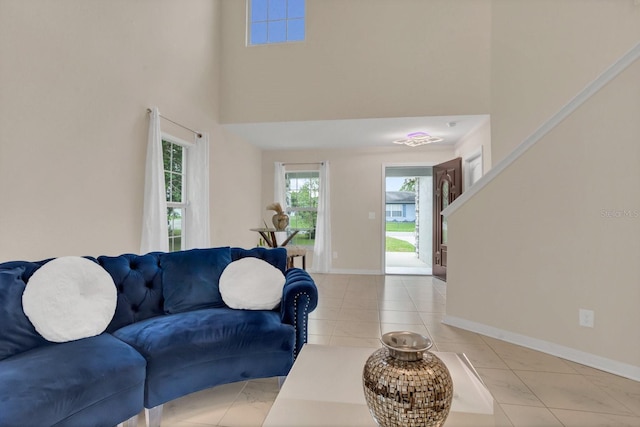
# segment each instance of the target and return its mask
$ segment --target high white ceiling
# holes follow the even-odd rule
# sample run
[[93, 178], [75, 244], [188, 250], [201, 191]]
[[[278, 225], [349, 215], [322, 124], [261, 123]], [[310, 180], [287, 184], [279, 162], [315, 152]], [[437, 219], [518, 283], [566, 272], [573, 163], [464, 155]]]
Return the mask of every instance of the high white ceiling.
[[[468, 133], [474, 130], [489, 119], [489, 115], [467, 115], [460, 116], [403, 117], [397, 118], [309, 121], [235, 124], [225, 124], [225, 128], [256, 146], [265, 150], [280, 150], [352, 148], [394, 146], [392, 141], [404, 138], [409, 133], [422, 131], [445, 139], [432, 145], [453, 145]], [[448, 123], [456, 123], [449, 127]]]

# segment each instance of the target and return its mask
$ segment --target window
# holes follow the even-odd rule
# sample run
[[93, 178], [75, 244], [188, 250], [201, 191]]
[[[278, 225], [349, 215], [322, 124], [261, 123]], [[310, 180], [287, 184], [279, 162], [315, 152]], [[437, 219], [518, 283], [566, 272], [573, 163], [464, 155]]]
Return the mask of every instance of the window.
[[292, 244], [299, 245], [312, 246], [315, 241], [316, 224], [318, 212], [319, 182], [320, 184], [319, 171], [298, 171], [285, 173], [286, 191], [286, 198], [287, 212], [290, 218], [290, 228], [302, 229], [293, 239]]
[[300, 41], [305, 40], [305, 0], [249, 0], [249, 23], [248, 28], [250, 45], [256, 45]]
[[403, 205], [395, 204], [387, 204], [386, 207], [386, 217], [389, 218], [393, 218], [404, 217], [404, 212]]
[[177, 251], [183, 249], [184, 224], [185, 213], [187, 208], [186, 191], [186, 173], [185, 169], [187, 149], [179, 144], [171, 141], [169, 135], [163, 135], [162, 143], [167, 210], [169, 251]]

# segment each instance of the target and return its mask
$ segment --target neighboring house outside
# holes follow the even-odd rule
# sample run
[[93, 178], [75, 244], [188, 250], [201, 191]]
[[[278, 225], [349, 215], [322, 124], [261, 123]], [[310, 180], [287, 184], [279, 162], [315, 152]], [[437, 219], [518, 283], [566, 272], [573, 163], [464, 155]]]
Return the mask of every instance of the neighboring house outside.
[[386, 191], [386, 222], [415, 222], [416, 218], [415, 200], [416, 196], [415, 192], [409, 191]]

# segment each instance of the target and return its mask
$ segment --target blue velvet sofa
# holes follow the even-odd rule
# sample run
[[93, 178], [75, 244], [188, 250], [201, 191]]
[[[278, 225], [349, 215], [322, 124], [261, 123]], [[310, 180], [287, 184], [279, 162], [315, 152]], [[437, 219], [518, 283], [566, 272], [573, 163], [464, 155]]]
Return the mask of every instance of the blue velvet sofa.
[[[161, 410], [164, 403], [187, 394], [221, 384], [250, 379], [287, 375], [298, 353], [306, 341], [308, 314], [317, 306], [317, 290], [311, 277], [301, 269], [286, 269], [287, 256], [284, 248], [269, 249], [263, 248], [245, 249], [224, 247], [142, 255], [130, 254], [90, 258], [101, 265], [113, 278], [117, 291], [117, 305], [114, 317], [104, 333], [97, 336], [64, 343], [51, 343], [39, 335], [22, 311], [21, 296], [31, 275], [49, 260], [37, 262], [13, 261], [0, 264], [0, 426], [113, 426], [120, 423], [135, 425], [135, 417], [145, 407], [150, 425], [160, 425]], [[240, 310], [227, 307], [219, 294], [218, 281], [223, 270], [230, 262], [249, 256], [265, 260], [282, 271], [286, 279], [280, 305], [273, 310]]]

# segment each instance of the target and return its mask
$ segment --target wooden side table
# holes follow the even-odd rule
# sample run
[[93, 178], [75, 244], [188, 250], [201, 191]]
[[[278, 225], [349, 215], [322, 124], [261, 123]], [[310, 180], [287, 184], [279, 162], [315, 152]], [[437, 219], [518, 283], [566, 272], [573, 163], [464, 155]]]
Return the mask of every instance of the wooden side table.
[[[300, 230], [296, 229], [277, 230], [274, 228], [252, 228], [251, 231], [255, 231], [259, 233], [263, 238], [269, 247], [273, 248], [282, 247], [286, 246]], [[276, 232], [287, 232], [287, 238], [279, 246], [276, 237]]]

